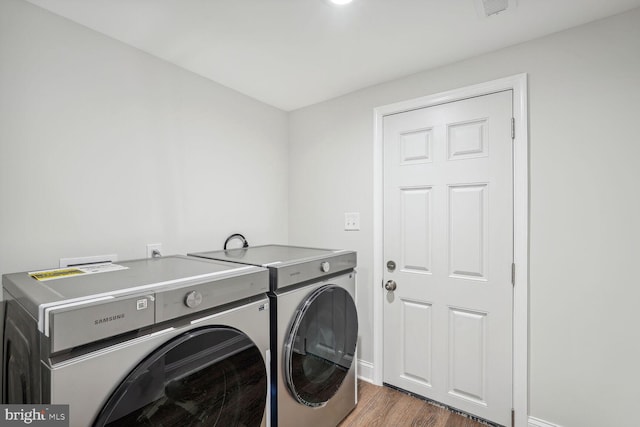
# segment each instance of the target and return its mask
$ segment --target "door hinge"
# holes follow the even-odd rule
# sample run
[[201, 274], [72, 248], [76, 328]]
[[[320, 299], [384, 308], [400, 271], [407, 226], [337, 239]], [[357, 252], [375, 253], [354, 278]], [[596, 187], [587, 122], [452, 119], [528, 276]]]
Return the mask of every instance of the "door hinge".
[[511, 135], [512, 139], [515, 139], [515, 118], [512, 117], [511, 122]]
[[511, 426], [514, 427], [515, 427], [515, 412], [513, 408], [511, 411]]
[[512, 263], [511, 273], [511, 277], [512, 285], [515, 286], [515, 263]]

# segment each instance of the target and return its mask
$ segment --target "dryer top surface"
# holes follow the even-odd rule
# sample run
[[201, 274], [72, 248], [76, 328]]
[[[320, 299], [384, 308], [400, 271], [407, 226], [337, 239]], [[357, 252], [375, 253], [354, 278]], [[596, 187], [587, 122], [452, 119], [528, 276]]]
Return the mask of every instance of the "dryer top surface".
[[282, 245], [264, 245], [250, 247], [207, 252], [197, 253], [192, 255], [210, 259], [220, 260], [252, 265], [267, 267], [276, 267], [301, 263], [324, 258], [331, 257], [337, 254], [350, 252], [352, 251], [313, 248]]
[[325, 277], [346, 271], [353, 270], [357, 264], [357, 255], [355, 251], [325, 249], [279, 245], [266, 245], [252, 247], [188, 254], [193, 256], [216, 260], [227, 261], [249, 265], [267, 267], [270, 271], [270, 287], [272, 291], [314, 280], [321, 280]]

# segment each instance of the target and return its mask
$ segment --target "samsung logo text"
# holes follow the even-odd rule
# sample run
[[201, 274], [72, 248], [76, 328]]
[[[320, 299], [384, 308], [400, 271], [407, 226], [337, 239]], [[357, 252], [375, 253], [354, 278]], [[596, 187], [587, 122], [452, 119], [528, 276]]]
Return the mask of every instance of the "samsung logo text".
[[125, 318], [125, 313], [115, 315], [98, 319], [97, 318], [94, 322], [95, 325], [106, 323]]

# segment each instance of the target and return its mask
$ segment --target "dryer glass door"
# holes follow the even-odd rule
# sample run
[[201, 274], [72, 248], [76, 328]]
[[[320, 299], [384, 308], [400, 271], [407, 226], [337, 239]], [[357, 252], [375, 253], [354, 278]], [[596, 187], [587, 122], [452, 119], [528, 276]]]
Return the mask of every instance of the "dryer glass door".
[[220, 327], [211, 327], [188, 332], [173, 339], [159, 348], [133, 370], [114, 392], [98, 417], [95, 426], [120, 426], [259, 426], [263, 419], [267, 397], [267, 375], [265, 363], [260, 351], [248, 337], [235, 329]]
[[355, 304], [351, 296], [344, 288], [332, 285], [319, 287], [305, 299], [298, 309], [284, 347], [284, 363], [285, 379], [289, 389], [296, 400], [301, 403], [311, 407], [323, 406], [337, 392], [353, 363], [357, 339], [358, 323]]

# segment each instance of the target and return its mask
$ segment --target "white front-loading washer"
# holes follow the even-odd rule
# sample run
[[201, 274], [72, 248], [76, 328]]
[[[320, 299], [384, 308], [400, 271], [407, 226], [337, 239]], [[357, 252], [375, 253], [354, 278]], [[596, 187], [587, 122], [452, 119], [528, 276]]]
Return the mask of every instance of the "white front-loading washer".
[[117, 263], [121, 269], [95, 274], [87, 274], [40, 282], [30, 273], [9, 274], [2, 278], [7, 301], [4, 337], [4, 404], [68, 404], [71, 426], [267, 426], [269, 422], [269, 301], [267, 297], [268, 273], [266, 269], [180, 256]]
[[211, 259], [235, 262], [250, 265], [268, 267], [270, 274], [272, 382], [272, 425], [283, 427], [311, 426], [316, 427], [334, 427], [357, 405], [356, 350], [358, 323], [355, 299], [355, 280], [356, 253], [352, 251], [323, 249], [280, 245], [265, 245], [218, 251], [195, 253], [189, 255]]

